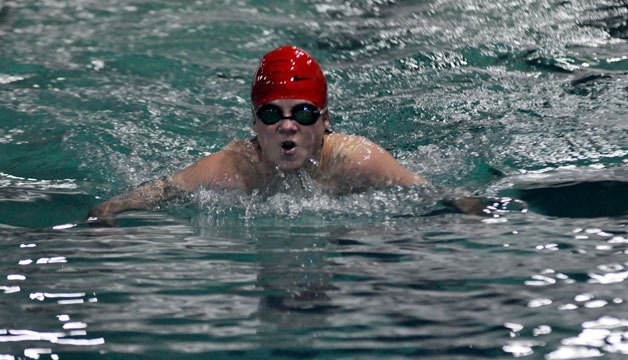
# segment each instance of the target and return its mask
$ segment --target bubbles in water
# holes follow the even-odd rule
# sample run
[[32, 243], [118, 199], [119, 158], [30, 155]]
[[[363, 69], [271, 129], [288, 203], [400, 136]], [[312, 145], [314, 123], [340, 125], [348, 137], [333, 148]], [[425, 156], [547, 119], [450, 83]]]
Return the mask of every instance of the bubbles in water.
[[275, 187], [264, 192], [257, 191], [249, 195], [238, 191], [200, 190], [195, 195], [197, 204], [209, 219], [224, 218], [240, 221], [253, 221], [264, 218], [277, 218], [289, 221], [296, 219], [300, 221], [341, 221], [362, 219], [386, 219], [409, 216], [421, 216], [434, 209], [439, 198], [433, 190], [418, 186], [409, 188], [393, 188], [340, 196], [326, 192], [321, 186], [304, 173], [298, 173], [279, 180]]

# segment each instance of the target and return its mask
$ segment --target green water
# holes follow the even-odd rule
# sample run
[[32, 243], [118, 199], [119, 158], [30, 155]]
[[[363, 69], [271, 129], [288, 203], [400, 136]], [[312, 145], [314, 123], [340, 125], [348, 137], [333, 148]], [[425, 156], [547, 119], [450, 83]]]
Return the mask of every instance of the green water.
[[[525, 359], [623, 359], [628, 354], [627, 319], [628, 110], [628, 5], [621, 0], [420, 1], [167, 1], [0, 1], [0, 252], [0, 359], [196, 359], [219, 358], [476, 359], [521, 357]], [[391, 152], [402, 164], [440, 186], [490, 196], [508, 196], [526, 200], [530, 211], [497, 210], [483, 218], [455, 214], [438, 204], [438, 197], [421, 189], [389, 189], [335, 197], [311, 185], [267, 196], [202, 190], [153, 212], [133, 212], [121, 216], [117, 229], [76, 226], [91, 206], [130, 187], [173, 172], [236, 139], [252, 136], [248, 90], [260, 55], [282, 44], [299, 45], [320, 61], [329, 80], [331, 121], [336, 131], [367, 136]]]

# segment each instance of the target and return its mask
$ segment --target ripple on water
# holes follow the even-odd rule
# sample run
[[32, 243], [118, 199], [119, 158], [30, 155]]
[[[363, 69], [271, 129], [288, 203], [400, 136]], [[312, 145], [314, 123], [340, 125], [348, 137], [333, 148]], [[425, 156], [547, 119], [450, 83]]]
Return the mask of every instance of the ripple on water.
[[507, 180], [510, 184], [510, 189], [501, 192], [527, 202], [532, 211], [553, 216], [576, 217], [620, 217], [628, 213], [628, 185], [626, 181], [626, 172], [623, 167], [605, 168], [587, 167], [589, 168], [566, 167], [558, 170], [547, 169], [543, 171], [531, 172], [527, 174], [511, 178]]

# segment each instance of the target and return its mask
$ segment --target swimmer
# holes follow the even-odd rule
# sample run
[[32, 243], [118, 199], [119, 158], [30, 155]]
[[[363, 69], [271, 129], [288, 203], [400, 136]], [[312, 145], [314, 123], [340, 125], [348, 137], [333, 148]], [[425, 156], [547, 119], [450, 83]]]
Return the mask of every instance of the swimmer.
[[[364, 137], [342, 134], [332, 131], [327, 100], [327, 81], [317, 61], [304, 51], [292, 46], [282, 46], [263, 56], [253, 79], [251, 97], [254, 137], [247, 140], [235, 140], [216, 153], [207, 156], [175, 174], [146, 183], [126, 194], [118, 196], [91, 209], [88, 215], [88, 222], [110, 225], [115, 224], [115, 215], [128, 210], [152, 210], [162, 202], [199, 188], [242, 190], [249, 193], [257, 190], [262, 192], [288, 175], [295, 172], [305, 173], [329, 192], [340, 194], [364, 191], [368, 189], [395, 186], [428, 185], [425, 179], [403, 167], [390, 153]], [[464, 212], [477, 213], [479, 202], [468, 199], [454, 202], [454, 206]]]

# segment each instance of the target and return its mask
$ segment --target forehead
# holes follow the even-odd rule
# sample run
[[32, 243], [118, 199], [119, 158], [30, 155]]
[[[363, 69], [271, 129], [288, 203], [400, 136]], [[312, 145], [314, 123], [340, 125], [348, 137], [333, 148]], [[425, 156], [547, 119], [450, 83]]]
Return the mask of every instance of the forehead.
[[278, 106], [284, 108], [290, 108], [298, 104], [308, 104], [313, 106], [316, 107], [316, 105], [312, 102], [307, 100], [301, 99], [278, 99], [271, 101], [266, 103], [266, 104], [270, 104]]

